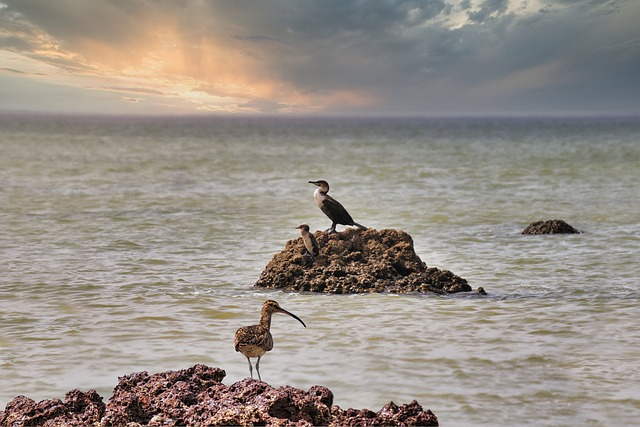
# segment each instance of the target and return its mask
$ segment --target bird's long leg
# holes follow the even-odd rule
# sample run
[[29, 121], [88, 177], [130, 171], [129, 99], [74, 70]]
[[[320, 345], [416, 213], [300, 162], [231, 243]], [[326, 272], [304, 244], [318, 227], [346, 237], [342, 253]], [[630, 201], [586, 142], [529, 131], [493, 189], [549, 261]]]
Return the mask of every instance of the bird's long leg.
[[256, 365], [256, 369], [258, 376], [258, 377], [261, 382], [261, 379], [259, 371], [259, 364], [261, 356], [260, 358], [260, 355], [257, 359]]
[[338, 225], [334, 222], [331, 227], [326, 230], [327, 234], [330, 234], [336, 231], [336, 226]]
[[[248, 362], [249, 364], [250, 374], [252, 379], [253, 379], [253, 375], [252, 371], [253, 371], [252, 365], [249, 357], [247, 357]], [[256, 367], [257, 369], [257, 366]]]

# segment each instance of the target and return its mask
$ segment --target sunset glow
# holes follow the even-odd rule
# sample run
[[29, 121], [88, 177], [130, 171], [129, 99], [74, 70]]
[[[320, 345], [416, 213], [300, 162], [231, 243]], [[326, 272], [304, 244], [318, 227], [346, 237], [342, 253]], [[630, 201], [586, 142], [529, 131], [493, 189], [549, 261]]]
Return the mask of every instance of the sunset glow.
[[144, 114], [251, 113], [466, 113], [511, 111], [534, 112], [639, 112], [639, 71], [640, 45], [640, 3], [629, 1], [594, 2], [478, 0], [420, 2], [291, 2], [269, 1], [156, 2], [0, 0], [0, 48], [1, 110], [128, 112]]

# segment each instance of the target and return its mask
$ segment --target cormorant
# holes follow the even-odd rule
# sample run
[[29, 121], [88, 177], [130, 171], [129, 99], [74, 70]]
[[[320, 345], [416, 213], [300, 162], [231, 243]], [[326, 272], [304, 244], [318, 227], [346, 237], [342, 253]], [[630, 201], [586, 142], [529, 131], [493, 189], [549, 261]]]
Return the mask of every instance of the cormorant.
[[308, 224], [303, 224], [295, 228], [300, 230], [303, 241], [305, 247], [308, 255], [312, 258], [319, 254], [319, 246], [317, 241], [315, 237], [310, 231]]
[[350, 225], [356, 226], [366, 231], [367, 228], [355, 222], [345, 208], [336, 200], [327, 194], [329, 191], [329, 184], [323, 180], [319, 180], [317, 181], [310, 181], [308, 182], [320, 187], [315, 190], [314, 195], [315, 200], [320, 209], [332, 220], [332, 226], [327, 230], [329, 233], [334, 232], [337, 224], [345, 225], [349, 226]]

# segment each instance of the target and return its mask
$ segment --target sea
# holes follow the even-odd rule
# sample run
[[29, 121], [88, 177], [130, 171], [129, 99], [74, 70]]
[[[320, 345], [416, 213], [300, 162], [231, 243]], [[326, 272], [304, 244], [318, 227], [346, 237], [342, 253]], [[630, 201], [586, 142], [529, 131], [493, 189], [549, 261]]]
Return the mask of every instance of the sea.
[[[225, 369], [227, 386], [250, 376], [246, 358], [233, 350], [233, 336], [238, 327], [257, 323], [263, 301], [273, 299], [305, 321], [307, 328], [288, 316], [275, 315], [272, 326], [275, 348], [260, 361], [262, 379], [275, 387], [289, 385], [306, 390], [315, 384], [330, 388], [339, 407], [378, 410], [391, 400], [399, 405], [415, 400], [436, 414], [442, 426], [632, 426], [640, 420], [640, 116], [343, 117], [211, 116], [167, 117], [109, 116], [1, 113], [0, 126], [0, 410], [18, 394], [38, 400], [64, 398], [66, 391], [95, 389], [107, 401], [121, 376], [140, 371], [154, 373], [202, 364]], [[253, 287], [266, 265], [291, 240], [299, 237], [298, 225], [306, 223], [314, 230], [326, 230], [331, 224], [314, 203], [312, 179], [329, 181], [332, 195], [346, 207], [357, 222], [374, 229], [400, 229], [412, 235], [417, 255], [430, 267], [448, 270], [468, 280], [475, 292], [446, 295], [388, 293], [336, 295], [265, 290]], [[570, 235], [521, 235], [530, 222], [560, 218], [583, 233]]]

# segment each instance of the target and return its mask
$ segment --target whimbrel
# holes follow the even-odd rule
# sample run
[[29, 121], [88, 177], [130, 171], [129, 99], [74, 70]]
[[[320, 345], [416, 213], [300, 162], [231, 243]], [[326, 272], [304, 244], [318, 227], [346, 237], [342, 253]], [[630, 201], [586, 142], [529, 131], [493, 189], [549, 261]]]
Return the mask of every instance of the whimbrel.
[[314, 198], [317, 204], [322, 211], [332, 221], [332, 225], [329, 229], [325, 230], [330, 233], [335, 232], [336, 224], [347, 225], [353, 225], [365, 230], [368, 229], [367, 228], [355, 222], [345, 208], [336, 200], [327, 194], [329, 191], [329, 184], [323, 180], [316, 181], [310, 181], [308, 182], [319, 187], [314, 193]]
[[305, 247], [308, 255], [312, 259], [319, 254], [319, 246], [317, 241], [314, 235], [309, 231], [310, 229], [307, 224], [303, 224], [295, 228], [300, 230], [303, 241]]
[[250, 358], [258, 358], [255, 365], [259, 380], [261, 380], [259, 369], [259, 363], [262, 356], [273, 348], [273, 339], [270, 332], [271, 318], [273, 313], [281, 313], [286, 314], [296, 319], [305, 327], [305, 323], [297, 316], [280, 307], [276, 301], [272, 300], [268, 300], [263, 303], [260, 321], [258, 325], [247, 326], [239, 328], [235, 333], [234, 342], [234, 347], [236, 351], [240, 352], [247, 358], [249, 365], [251, 378], [253, 378], [253, 370]]

